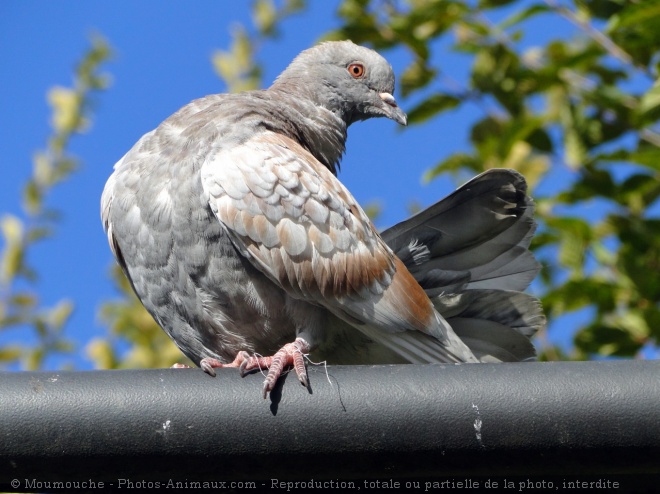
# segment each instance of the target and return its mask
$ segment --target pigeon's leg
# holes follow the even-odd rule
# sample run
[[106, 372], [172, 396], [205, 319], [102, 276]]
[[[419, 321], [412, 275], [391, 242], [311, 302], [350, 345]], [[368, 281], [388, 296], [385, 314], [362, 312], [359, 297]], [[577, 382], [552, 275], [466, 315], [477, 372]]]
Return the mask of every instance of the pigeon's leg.
[[269, 370], [263, 385], [263, 394], [264, 400], [273, 388], [286, 367], [290, 366], [293, 367], [300, 382], [306, 387], [308, 386], [308, 379], [304, 361], [304, 357], [310, 350], [310, 345], [302, 338], [297, 338], [293, 343], [289, 343], [285, 345], [272, 356], [262, 357], [254, 356], [250, 356], [240, 364], [241, 375], [255, 369], [261, 369], [268, 368]]
[[221, 362], [215, 358], [207, 357], [200, 361], [200, 366], [203, 371], [215, 378], [216, 374], [214, 369], [219, 368], [240, 368], [246, 360], [250, 358], [249, 354], [244, 351], [239, 351], [233, 362], [226, 364]]
[[[249, 354], [244, 351], [238, 353], [233, 362], [226, 364], [214, 358], [209, 357], [205, 358], [200, 361], [200, 368], [213, 377], [216, 376], [215, 368], [221, 368], [225, 367], [232, 368], [239, 368], [243, 362], [249, 358]], [[170, 367], [179, 369], [186, 368], [190, 368], [190, 366], [184, 364], [176, 363]]]

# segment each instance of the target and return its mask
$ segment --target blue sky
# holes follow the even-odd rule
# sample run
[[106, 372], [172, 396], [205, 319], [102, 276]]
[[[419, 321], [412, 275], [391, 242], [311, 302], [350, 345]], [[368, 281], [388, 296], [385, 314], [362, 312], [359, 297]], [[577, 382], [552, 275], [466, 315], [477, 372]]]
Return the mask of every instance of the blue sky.
[[[31, 250], [29, 261], [41, 275], [37, 287], [45, 306], [67, 297], [77, 306], [66, 333], [77, 342], [77, 368], [91, 368], [91, 363], [84, 358], [84, 346], [91, 338], [105, 335], [106, 329], [96, 318], [101, 302], [118, 295], [107, 276], [113, 261], [99, 218], [99, 197], [115, 162], [144, 134], [191, 99], [226, 90], [210, 65], [213, 51], [230, 47], [232, 26], [238, 22], [250, 25], [249, 2], [209, 1], [79, 1], [57, 2], [11, 0], [0, 2], [0, 138], [3, 144], [0, 212], [20, 215], [20, 191], [31, 173], [33, 153], [43, 148], [50, 131], [46, 92], [54, 85], [71, 86], [73, 67], [89, 45], [89, 34], [100, 33], [110, 42], [116, 56], [104, 68], [113, 80], [109, 90], [99, 95], [93, 114], [93, 125], [85, 135], [74, 138], [70, 151], [78, 157], [83, 167], [70, 180], [58, 186], [47, 200], [63, 214], [55, 236]], [[378, 199], [384, 209], [377, 225], [385, 227], [407, 217], [407, 206], [413, 202], [426, 206], [449, 193], [457, 184], [445, 176], [423, 185], [421, 175], [449, 153], [468, 149], [469, 124], [476, 114], [463, 110], [446, 114], [427, 125], [401, 131], [394, 122], [384, 119], [355, 124], [351, 129], [340, 178], [363, 205]], [[275, 42], [265, 44], [258, 54], [258, 59], [265, 62], [264, 84], [268, 85], [298, 52], [314, 44], [323, 33], [339, 24], [334, 14], [338, 1], [316, 1], [303, 16], [292, 17], [282, 25], [282, 36]], [[448, 52], [446, 41], [434, 47], [448, 61], [444, 71], [459, 81], [464, 80], [468, 66], [465, 60]], [[403, 51], [383, 53], [400, 74], [410, 59]], [[30, 331], [18, 329], [0, 335], [0, 343], [30, 340]], [[559, 23], [551, 29], [538, 30], [548, 36], [560, 36], [573, 30], [567, 23]], [[552, 331], [552, 338], [565, 344], [570, 338], [570, 331]], [[570, 172], [559, 164], [551, 180]], [[561, 325], [576, 327], [574, 318]], [[414, 102], [409, 100], [401, 106], [411, 108]]]

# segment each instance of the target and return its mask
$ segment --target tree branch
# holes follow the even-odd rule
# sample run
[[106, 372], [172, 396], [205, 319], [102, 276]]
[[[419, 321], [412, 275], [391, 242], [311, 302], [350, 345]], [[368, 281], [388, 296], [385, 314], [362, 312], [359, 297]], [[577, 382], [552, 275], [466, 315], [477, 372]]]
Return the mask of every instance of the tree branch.
[[620, 47], [611, 39], [606, 35], [594, 27], [589, 23], [581, 19], [569, 8], [559, 4], [556, 0], [544, 0], [547, 5], [560, 15], [579, 28], [584, 32], [604, 49], [613, 57], [627, 65], [633, 66], [644, 72], [648, 76], [652, 77], [652, 75], [646, 67], [638, 65], [628, 53]]

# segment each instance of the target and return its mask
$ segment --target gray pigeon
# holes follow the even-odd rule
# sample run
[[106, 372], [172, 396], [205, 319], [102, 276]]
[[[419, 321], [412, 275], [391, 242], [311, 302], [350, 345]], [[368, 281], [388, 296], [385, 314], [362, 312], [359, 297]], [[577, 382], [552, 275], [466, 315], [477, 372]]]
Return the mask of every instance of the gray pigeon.
[[144, 306], [184, 353], [212, 376], [218, 367], [240, 367], [242, 373], [259, 368], [270, 368], [262, 391], [265, 398], [286, 367], [293, 366], [302, 384], [307, 385], [304, 356], [345, 364], [515, 361], [531, 359], [536, 354], [529, 338], [546, 322], [538, 300], [523, 292], [540, 268], [527, 248], [534, 230], [533, 209], [522, 175], [510, 170], [488, 170], [430, 208], [379, 234], [354, 198], [335, 176], [351, 123], [374, 117], [387, 117], [405, 126], [408, 120], [393, 98], [394, 74], [386, 60], [372, 50], [345, 41], [323, 43], [300, 53], [269, 89], [235, 94], [211, 95], [191, 102], [144, 136], [115, 166], [101, 198], [101, 216], [112, 251]]

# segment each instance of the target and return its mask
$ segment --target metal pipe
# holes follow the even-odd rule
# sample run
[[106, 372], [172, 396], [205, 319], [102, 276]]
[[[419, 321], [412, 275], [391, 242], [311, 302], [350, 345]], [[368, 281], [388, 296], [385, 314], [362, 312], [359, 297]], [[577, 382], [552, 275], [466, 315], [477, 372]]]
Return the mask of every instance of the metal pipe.
[[[660, 361], [609, 361], [545, 363], [367, 366], [308, 366], [311, 390], [301, 387], [294, 375], [285, 376], [266, 402], [261, 397], [261, 375], [239, 376], [235, 369], [219, 369], [215, 379], [196, 369], [118, 370], [113, 371], [0, 373], [0, 489], [7, 490], [13, 480], [28, 491], [31, 482], [90, 481], [121, 489], [121, 482], [212, 481], [252, 481], [262, 488], [274, 488], [272, 482], [319, 481], [362, 482], [366, 479], [405, 482], [416, 479], [484, 482], [488, 479], [591, 479], [616, 476], [626, 479], [646, 479], [654, 485], [660, 474]], [[33, 490], [47, 490], [44, 485], [32, 484]]]

